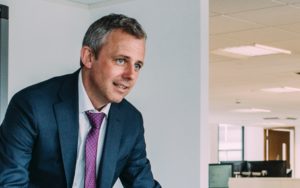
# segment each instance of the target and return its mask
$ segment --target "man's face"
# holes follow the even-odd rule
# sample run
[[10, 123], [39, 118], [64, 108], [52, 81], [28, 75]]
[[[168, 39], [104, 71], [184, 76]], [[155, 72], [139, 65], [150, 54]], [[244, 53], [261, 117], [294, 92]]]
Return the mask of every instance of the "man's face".
[[94, 106], [99, 107], [98, 105], [104, 105], [110, 102], [118, 103], [128, 94], [135, 84], [138, 77], [140, 68], [143, 66], [145, 50], [145, 39], [138, 39], [133, 36], [126, 33], [121, 30], [114, 30], [106, 36], [106, 40], [101, 49], [97, 59], [93, 55], [90, 64], [84, 63], [84, 68], [87, 73], [83, 78], [85, 88]]

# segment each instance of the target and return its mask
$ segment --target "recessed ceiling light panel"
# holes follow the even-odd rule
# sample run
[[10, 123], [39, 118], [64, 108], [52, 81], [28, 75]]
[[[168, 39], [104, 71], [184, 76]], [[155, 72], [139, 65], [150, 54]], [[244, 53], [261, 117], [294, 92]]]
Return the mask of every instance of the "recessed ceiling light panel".
[[285, 93], [296, 92], [300, 92], [300, 88], [286, 87], [278, 87], [276, 88], [269, 88], [261, 89], [261, 91], [269, 92], [278, 93]]
[[237, 57], [241, 56], [242, 57], [250, 57], [266, 55], [279, 54], [291, 54], [291, 51], [290, 51], [283, 49], [273, 47], [259, 44], [255, 44], [253, 45], [249, 45], [233, 47], [229, 47], [213, 51], [213, 53], [232, 57], [236, 56]]
[[234, 112], [245, 113], [262, 113], [260, 112], [265, 113], [271, 112], [271, 110], [265, 109], [251, 108], [247, 109], [237, 109], [233, 110]]
[[254, 123], [254, 125], [265, 126], [287, 126], [287, 124], [286, 123], [278, 122], [256, 122], [258, 123]]

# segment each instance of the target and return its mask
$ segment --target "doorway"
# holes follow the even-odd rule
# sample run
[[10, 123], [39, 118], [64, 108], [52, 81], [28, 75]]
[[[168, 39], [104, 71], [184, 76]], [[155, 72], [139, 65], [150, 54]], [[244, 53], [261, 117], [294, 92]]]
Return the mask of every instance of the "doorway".
[[294, 130], [293, 126], [288, 128], [270, 128], [264, 129], [264, 159], [267, 160], [285, 160], [287, 163], [287, 168], [289, 169], [293, 169], [293, 156], [294, 134]]

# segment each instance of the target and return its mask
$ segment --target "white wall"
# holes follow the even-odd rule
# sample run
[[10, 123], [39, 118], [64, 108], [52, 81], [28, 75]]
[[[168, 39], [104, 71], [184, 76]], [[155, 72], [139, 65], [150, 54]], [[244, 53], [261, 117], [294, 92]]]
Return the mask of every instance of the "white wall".
[[200, 25], [199, 4], [198, 0], [175, 0], [171, 1], [167, 0], [140, 0], [138, 1], [131, 1], [102, 8], [96, 8], [92, 10], [92, 18], [95, 20], [102, 16], [112, 12], [125, 14], [134, 17], [139, 20], [146, 30], [148, 35], [146, 61], [135, 89], [128, 98], [133, 103], [142, 111], [144, 118], [145, 125], [148, 156], [150, 158], [155, 178], [159, 180], [163, 187], [178, 188], [188, 187], [189, 188], [199, 188], [200, 167], [200, 143], [199, 145], [200, 120], [199, 116], [200, 112], [200, 48], [199, 44], [200, 38]]
[[246, 125], [244, 135], [245, 143], [244, 141], [245, 156], [245, 160], [253, 160], [251, 161], [260, 160], [264, 160], [264, 128], [260, 127], [247, 127]]
[[218, 128], [219, 124], [214, 123], [210, 123], [209, 125], [210, 131], [210, 158], [209, 163], [217, 163], [219, 162], [218, 155]]
[[55, 75], [59, 75], [73, 71], [79, 68], [79, 53], [83, 36], [85, 31], [89, 24], [89, 13], [88, 9], [72, 4], [64, 4], [53, 1], [41, 0], [15, 0], [11, 1], [0, 1], [1, 3], [9, 6], [9, 63], [8, 92], [9, 98], [20, 89], [32, 84], [49, 78]]

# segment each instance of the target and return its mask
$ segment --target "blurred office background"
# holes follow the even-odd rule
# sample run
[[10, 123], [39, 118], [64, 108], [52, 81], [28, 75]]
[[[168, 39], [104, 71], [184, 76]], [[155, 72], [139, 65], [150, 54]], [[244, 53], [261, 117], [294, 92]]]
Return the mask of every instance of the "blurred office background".
[[300, 116], [299, 112], [300, 100], [300, 10], [300, 0], [254, 0], [250, 1], [236, 0], [210, 0], [209, 19], [210, 26], [209, 39], [210, 58], [209, 63], [210, 74], [209, 81], [210, 114], [209, 121], [211, 132], [211, 148], [210, 163], [216, 163], [222, 161], [234, 161], [243, 160], [250, 161], [283, 160], [287, 161], [287, 168], [292, 170], [292, 177], [300, 178], [300, 163], [296, 160], [300, 155]]

